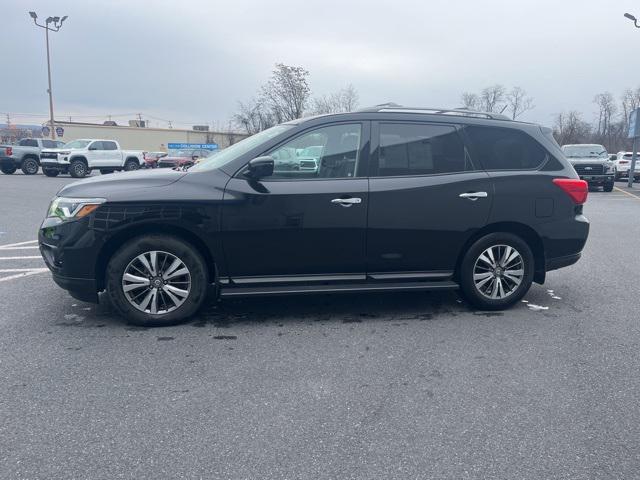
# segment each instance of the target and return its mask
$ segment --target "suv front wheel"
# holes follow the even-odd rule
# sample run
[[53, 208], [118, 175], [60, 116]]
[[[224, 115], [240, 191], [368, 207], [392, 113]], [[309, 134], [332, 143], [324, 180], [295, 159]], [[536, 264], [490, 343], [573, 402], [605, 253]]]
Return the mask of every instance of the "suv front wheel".
[[532, 284], [534, 272], [534, 258], [531, 250], [527, 243], [519, 237], [510, 233], [492, 233], [481, 238], [474, 243], [465, 255], [460, 268], [460, 286], [467, 300], [476, 307], [485, 310], [498, 310], [510, 307], [523, 298]]
[[163, 235], [146, 235], [130, 241], [115, 253], [108, 264], [106, 278], [108, 296], [116, 310], [132, 324], [143, 326], [165, 326], [182, 322], [197, 312], [205, 300], [207, 291], [207, 271], [205, 261], [196, 249], [189, 244], [177, 238]]

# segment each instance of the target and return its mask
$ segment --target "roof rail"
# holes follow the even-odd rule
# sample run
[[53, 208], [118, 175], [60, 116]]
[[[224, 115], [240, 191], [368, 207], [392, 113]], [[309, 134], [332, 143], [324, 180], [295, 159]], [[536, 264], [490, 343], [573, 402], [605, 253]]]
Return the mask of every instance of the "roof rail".
[[408, 113], [434, 114], [443, 115], [463, 116], [485, 118], [497, 120], [511, 120], [510, 118], [499, 113], [475, 111], [462, 108], [448, 109], [444, 108], [424, 107], [407, 107], [399, 105], [395, 103], [390, 102], [359, 110], [366, 112]]

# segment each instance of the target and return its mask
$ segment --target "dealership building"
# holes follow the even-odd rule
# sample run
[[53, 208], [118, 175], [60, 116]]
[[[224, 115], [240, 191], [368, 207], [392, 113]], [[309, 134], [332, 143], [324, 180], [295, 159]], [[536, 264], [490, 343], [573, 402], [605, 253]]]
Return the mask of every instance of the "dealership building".
[[[195, 126], [191, 129], [165, 128], [150, 128], [146, 126], [145, 122], [132, 120], [125, 126], [118, 125], [114, 122], [106, 122], [102, 124], [62, 121], [55, 121], [55, 126], [60, 140], [67, 141], [84, 138], [108, 139], [118, 141], [123, 149], [150, 151], [166, 151], [170, 148], [169, 144], [200, 144], [217, 145], [218, 148], [222, 149], [246, 137], [246, 134], [230, 132], [219, 132], [209, 131], [209, 126]], [[49, 127], [48, 122], [44, 127]]]

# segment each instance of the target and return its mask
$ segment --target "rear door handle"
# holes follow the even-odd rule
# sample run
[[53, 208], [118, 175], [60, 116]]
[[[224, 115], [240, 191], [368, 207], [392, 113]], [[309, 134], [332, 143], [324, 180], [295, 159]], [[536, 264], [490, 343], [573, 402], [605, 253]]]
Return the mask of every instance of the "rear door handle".
[[332, 198], [331, 203], [340, 205], [344, 207], [349, 207], [355, 204], [359, 204], [363, 201], [362, 200], [361, 198], [354, 197], [352, 198], [339, 198], [333, 199]]
[[468, 199], [472, 201], [476, 201], [479, 198], [484, 198], [488, 197], [488, 193], [486, 192], [469, 192], [467, 193], [463, 193], [459, 195], [460, 198], [464, 198]]

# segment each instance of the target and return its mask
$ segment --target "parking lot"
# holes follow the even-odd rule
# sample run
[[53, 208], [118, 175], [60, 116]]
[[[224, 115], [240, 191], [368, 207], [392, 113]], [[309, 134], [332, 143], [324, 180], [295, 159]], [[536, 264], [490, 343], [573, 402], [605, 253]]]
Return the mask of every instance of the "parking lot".
[[453, 292], [284, 297], [213, 302], [188, 325], [156, 329], [129, 327], [104, 304], [97, 306], [76, 301], [53, 283], [35, 246], [36, 233], [50, 199], [71, 178], [0, 174], [0, 326], [0, 478], [453, 478], [636, 478], [640, 456], [640, 332], [638, 307], [640, 300], [640, 187], [626, 192], [621, 182], [613, 193], [591, 192], [585, 211], [593, 226], [583, 259], [573, 267], [550, 273], [544, 286], [535, 285], [522, 304], [506, 312], [474, 312]]

